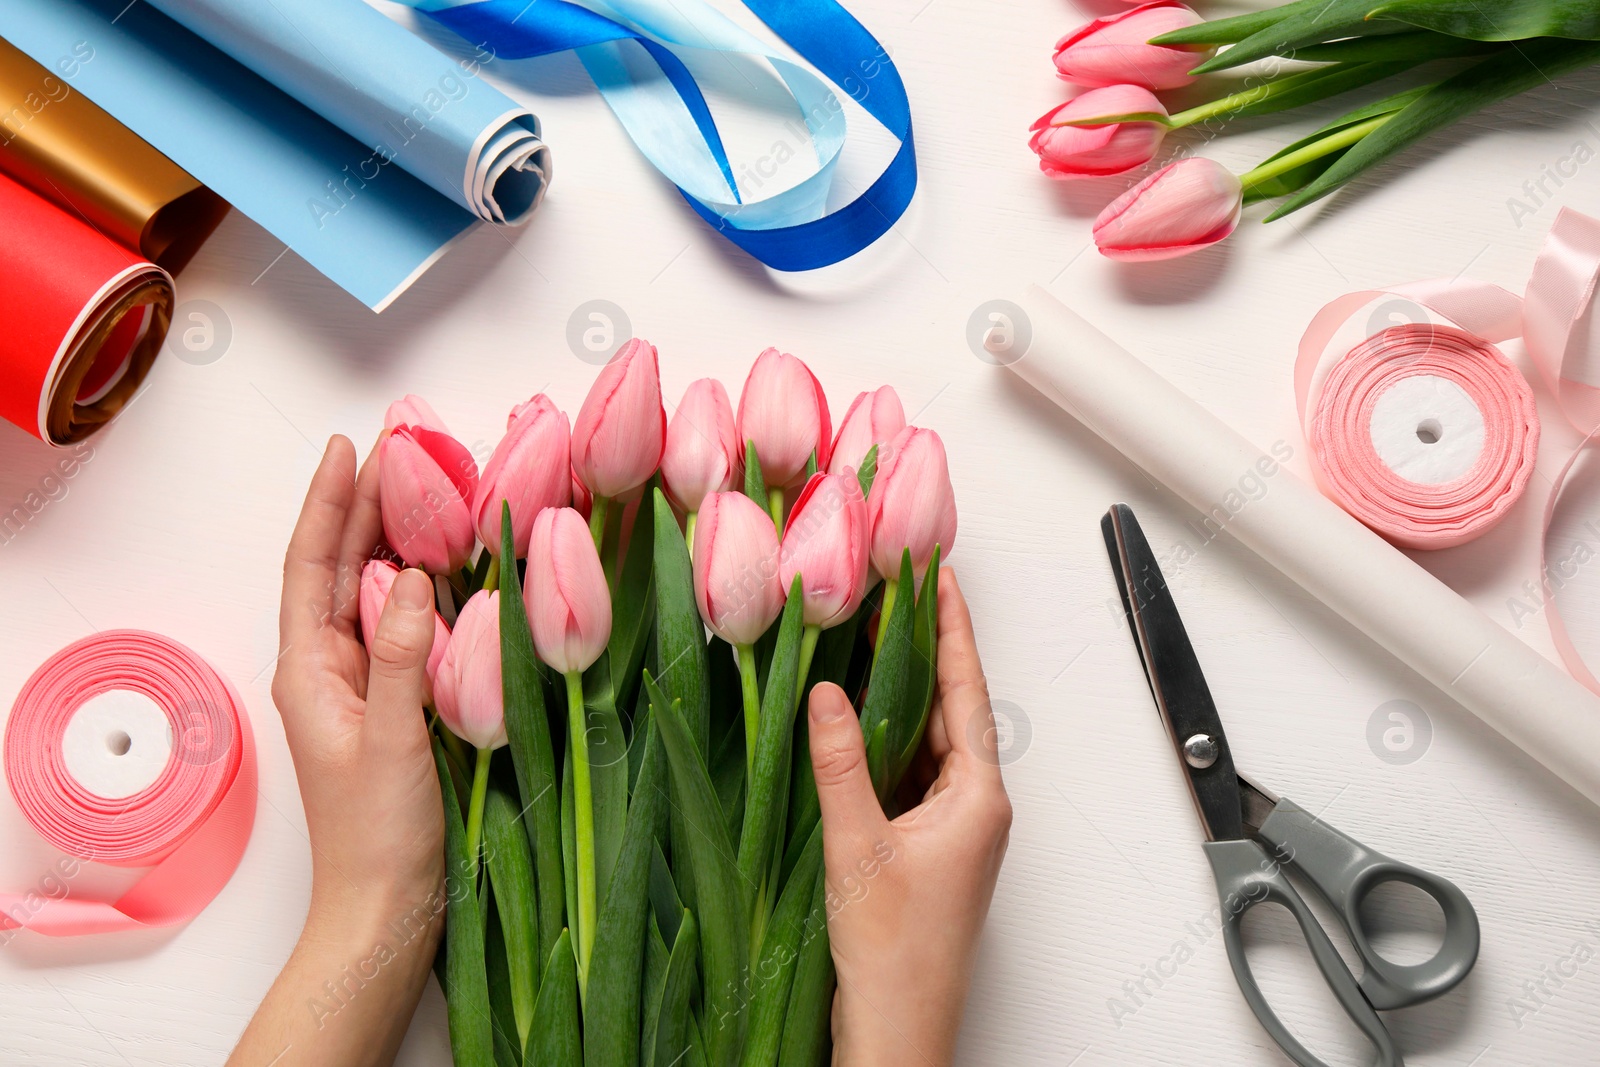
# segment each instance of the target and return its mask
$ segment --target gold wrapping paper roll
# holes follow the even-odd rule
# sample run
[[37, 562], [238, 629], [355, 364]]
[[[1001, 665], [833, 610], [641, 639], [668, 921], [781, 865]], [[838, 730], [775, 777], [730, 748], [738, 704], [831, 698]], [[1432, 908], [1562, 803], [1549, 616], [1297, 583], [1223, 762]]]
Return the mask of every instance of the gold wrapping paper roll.
[[0, 38], [0, 172], [71, 213], [113, 241], [176, 274], [221, 221], [228, 209], [226, 202], [71, 87], [71, 77], [79, 63], [93, 62], [93, 46], [86, 42], [60, 60], [59, 71], [48, 70]]

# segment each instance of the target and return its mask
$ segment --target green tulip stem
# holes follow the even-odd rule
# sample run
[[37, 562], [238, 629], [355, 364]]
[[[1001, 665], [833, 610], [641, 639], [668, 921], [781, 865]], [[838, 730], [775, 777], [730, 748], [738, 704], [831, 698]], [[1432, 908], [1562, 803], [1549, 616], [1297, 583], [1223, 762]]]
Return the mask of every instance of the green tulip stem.
[[492, 556], [486, 570], [482, 589], [492, 591], [498, 588], [498, 580], [500, 568], [500, 562], [498, 556]]
[[797, 709], [803, 700], [807, 678], [821, 631], [821, 626], [807, 624], [803, 627], [796, 680], [795, 700]]
[[1334, 131], [1327, 136], [1301, 148], [1265, 162], [1240, 177], [1240, 182], [1247, 194], [1254, 186], [1263, 184], [1294, 169], [1331, 153], [1350, 147], [1391, 119], [1394, 113], [1386, 114]]
[[467, 851], [472, 867], [472, 880], [475, 885], [479, 862], [479, 852], [492, 749], [483, 747], [477, 751], [466, 826]]
[[781, 540], [783, 532], [783, 523], [785, 500], [785, 493], [782, 487], [773, 487], [768, 490], [768, 509], [772, 516], [778, 534]]
[[568, 741], [572, 751], [577, 865], [577, 938], [576, 955], [580, 987], [586, 994], [586, 983], [597, 925], [597, 897], [593, 802], [586, 734], [587, 730], [581, 670], [565, 673], [568, 702]]
[[595, 493], [592, 500], [589, 526], [597, 551], [602, 548], [610, 501], [607, 497]]
[[694, 537], [697, 520], [697, 512], [692, 511], [687, 513], [685, 538], [691, 560], [692, 562]]
[[897, 579], [885, 579], [884, 588], [873, 657], [873, 663], [874, 669], [880, 654], [889, 625], [889, 621], [896, 602], [899, 583]]
[[749, 644], [737, 645], [738, 666], [741, 679], [747, 758], [747, 773], [753, 781], [757, 738], [760, 719], [760, 700], [754, 646]]

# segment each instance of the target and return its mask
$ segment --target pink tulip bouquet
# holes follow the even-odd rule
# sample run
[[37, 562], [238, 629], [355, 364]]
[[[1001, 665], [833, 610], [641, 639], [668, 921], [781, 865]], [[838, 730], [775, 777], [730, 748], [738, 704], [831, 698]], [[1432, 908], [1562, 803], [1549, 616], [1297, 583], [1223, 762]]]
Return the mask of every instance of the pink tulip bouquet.
[[[434, 575], [442, 609], [430, 662], [435, 756], [444, 799], [448, 869], [446, 934], [437, 967], [457, 1065], [816, 1065], [828, 1063], [833, 972], [827, 937], [819, 810], [801, 709], [810, 686], [827, 679], [856, 695], [873, 780], [887, 801], [920, 745], [933, 695], [938, 562], [954, 542], [957, 518], [944, 448], [935, 431], [909, 425], [890, 386], [857, 396], [834, 433], [823, 388], [801, 360], [770, 348], [754, 362], [735, 410], [721, 382], [694, 381], [669, 420], [663, 408], [656, 348], [631, 339], [602, 370], [572, 422], [543, 394], [517, 406], [483, 471], [420, 397], [392, 404], [379, 454], [384, 539], [400, 561]], [[374, 622], [399, 569], [376, 559], [362, 573], [361, 620]]]
[[[1088, 90], [1042, 116], [1032, 127], [1030, 143], [1045, 174], [1061, 180], [1132, 172], [1153, 160], [1168, 133], [1198, 124], [1292, 109], [1427, 65], [1439, 67], [1439, 80], [1360, 105], [1239, 176], [1206, 158], [1183, 158], [1142, 178], [1103, 210], [1094, 224], [1094, 240], [1104, 256], [1128, 262], [1173, 258], [1210, 246], [1231, 235], [1247, 202], [1287, 197], [1264, 221], [1272, 221], [1326, 196], [1362, 172], [1435, 130], [1493, 103], [1600, 60], [1600, 19], [1595, 3], [1519, 0], [1479, 3], [1460, 0], [1295, 0], [1267, 10], [1209, 21], [1176, 0], [1156, 0], [1092, 21], [1058, 41], [1054, 58], [1058, 75]], [[1188, 86], [1203, 74], [1248, 66], [1253, 72], [1240, 87], [1186, 110], [1171, 114], [1155, 92]], [[1300, 61], [1289, 70], [1279, 60]]]

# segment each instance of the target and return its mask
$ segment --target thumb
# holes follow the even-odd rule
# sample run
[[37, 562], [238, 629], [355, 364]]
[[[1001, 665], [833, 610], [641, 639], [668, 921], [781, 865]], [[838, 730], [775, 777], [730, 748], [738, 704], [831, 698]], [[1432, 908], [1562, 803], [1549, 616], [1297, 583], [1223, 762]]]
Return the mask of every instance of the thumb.
[[435, 634], [432, 581], [420, 570], [408, 568], [396, 576], [368, 649], [369, 671], [366, 702], [368, 721], [374, 721], [385, 734], [395, 718], [412, 718], [419, 724], [424, 721], [418, 712], [427, 701], [428, 686], [426, 668]]
[[835, 849], [881, 833], [887, 821], [878, 800], [868, 771], [864, 739], [859, 722], [845, 694], [836, 684], [824, 683], [813, 688], [809, 708], [809, 743], [820, 807], [826, 853], [838, 855]]

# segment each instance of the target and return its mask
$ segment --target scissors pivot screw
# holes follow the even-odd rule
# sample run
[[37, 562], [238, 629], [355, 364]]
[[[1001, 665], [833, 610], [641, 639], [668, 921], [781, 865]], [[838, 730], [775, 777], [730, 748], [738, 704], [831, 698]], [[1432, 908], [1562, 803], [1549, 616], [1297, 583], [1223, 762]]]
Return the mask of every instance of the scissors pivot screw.
[[1214, 737], [1204, 733], [1196, 733], [1183, 742], [1183, 753], [1186, 764], [1196, 769], [1204, 769], [1214, 765], [1220, 754], [1220, 746]]

